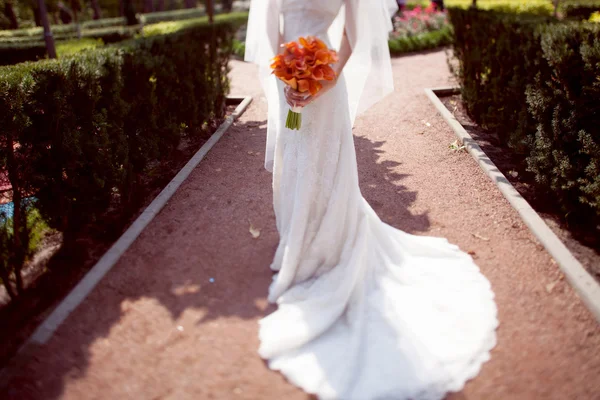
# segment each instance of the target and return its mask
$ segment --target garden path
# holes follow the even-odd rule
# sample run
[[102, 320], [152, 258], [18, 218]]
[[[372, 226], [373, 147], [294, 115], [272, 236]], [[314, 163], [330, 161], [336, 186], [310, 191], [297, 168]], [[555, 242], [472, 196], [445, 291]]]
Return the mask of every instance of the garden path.
[[[267, 368], [257, 355], [257, 321], [270, 311], [265, 298], [271, 275], [268, 267], [278, 241], [271, 204], [270, 174], [263, 169], [266, 104], [259, 87], [254, 66], [233, 61], [232, 94], [253, 95], [254, 101], [246, 112], [222, 138], [112, 270], [55, 333], [47, 344], [32, 351], [34, 356], [25, 362], [15, 362], [8, 371], [11, 378], [2, 398], [15, 399], [275, 399], [307, 399], [306, 395]], [[450, 399], [589, 399], [598, 397], [600, 381], [600, 329], [544, 250], [495, 187], [467, 153], [453, 151], [448, 147], [456, 138], [423, 93], [423, 88], [451, 84], [443, 50], [394, 58], [396, 92], [358, 119], [354, 132], [361, 186], [364, 196], [384, 221], [413, 234], [443, 236], [471, 253], [494, 288], [499, 306], [499, 344], [478, 377]], [[256, 239], [250, 232], [250, 225], [261, 233]]]

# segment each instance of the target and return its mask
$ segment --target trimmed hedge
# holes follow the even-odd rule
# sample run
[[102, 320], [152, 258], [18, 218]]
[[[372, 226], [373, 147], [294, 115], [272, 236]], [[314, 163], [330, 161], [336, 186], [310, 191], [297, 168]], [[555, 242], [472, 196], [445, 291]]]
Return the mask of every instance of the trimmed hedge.
[[551, 19], [531, 16], [520, 16], [473, 10], [450, 9], [450, 17], [454, 27], [454, 52], [460, 64], [458, 73], [464, 102], [471, 116], [483, 127], [493, 132], [515, 152], [523, 157], [527, 169], [534, 173], [540, 189], [548, 192], [559, 202], [566, 214], [578, 215], [589, 220], [600, 219], [600, 84], [596, 75], [600, 67], [600, 27], [590, 23], [560, 23]]
[[[34, 28], [11, 30], [0, 30], [0, 41], [3, 41], [9, 38], [21, 38], [38, 39], [43, 36], [43, 27], [34, 27]], [[80, 25], [82, 31], [94, 29], [111, 28], [127, 25], [124, 17], [120, 17], [118, 18], [109, 18], [82, 22]], [[72, 23], [71, 24], [59, 25], [52, 25], [52, 29], [53, 35], [58, 36], [62, 34], [77, 34], [77, 28], [76, 24]]]
[[[81, 38], [92, 38], [106, 40], [108, 44], [132, 38], [137, 32], [141, 30], [141, 26], [115, 26], [113, 27], [108, 27], [89, 29], [82, 29], [81, 34]], [[43, 43], [43, 34], [39, 36], [21, 36], [0, 38], [0, 45], [3, 44], [26, 45], [34, 43]], [[66, 40], [78, 39], [77, 31], [65, 31], [53, 32], [53, 36], [56, 42]]]
[[[487, 10], [491, 10], [508, 13], [519, 13], [534, 14], [544, 16], [550, 16], [553, 14], [554, 8], [551, 0], [478, 0], [477, 5], [478, 9]], [[472, 0], [445, 0], [444, 2], [446, 7], [453, 7], [466, 9], [472, 6]]]
[[[207, 16], [204, 7], [196, 8], [139, 14], [138, 18], [142, 24], [146, 25], [166, 21], [176, 21]], [[80, 25], [81, 31], [122, 27], [126, 26], [126, 19], [123, 17], [107, 18], [82, 22]], [[11, 30], [0, 30], [0, 43], [10, 38], [27, 38], [37, 40], [43, 37], [43, 27], [36, 27], [34, 28]], [[52, 25], [52, 29], [53, 35], [57, 38], [64, 36], [71, 37], [77, 34], [77, 27], [75, 23], [61, 25]], [[220, 12], [221, 7], [217, 5], [215, 12]]]
[[450, 26], [446, 26], [439, 30], [430, 32], [425, 32], [412, 36], [393, 38], [388, 41], [390, 52], [392, 56], [395, 56], [407, 53], [432, 49], [452, 44], [452, 29]]
[[600, 11], [600, 1], [593, 4], [588, 3], [578, 4], [565, 4], [562, 8], [565, 17], [574, 19], [583, 20], [588, 20], [594, 12]]
[[600, 81], [599, 77], [600, 65], [600, 27], [585, 23], [553, 26], [543, 26], [539, 28], [543, 58], [542, 66], [533, 83], [527, 87], [527, 106], [536, 123], [537, 129], [530, 147], [530, 153], [527, 159], [529, 170], [534, 173], [539, 184], [556, 194], [565, 212], [584, 217], [589, 214], [600, 217]]
[[[22, 39], [17, 37], [17, 40], [0, 41], [0, 65], [11, 65], [27, 61], [35, 61], [45, 58], [47, 54], [44, 40], [37, 40], [33, 41], [28, 38]], [[82, 32], [82, 39], [88, 39], [101, 40], [104, 44], [116, 43], [133, 38], [139, 30], [139, 27], [117, 27], [113, 28], [106, 28], [90, 30]], [[60, 48], [61, 42], [76, 40], [76, 33], [55, 36], [56, 42], [56, 46]]]
[[28, 61], [33, 61], [45, 58], [47, 54], [45, 44], [42, 42], [33, 42], [35, 43], [19, 44], [6, 44], [0, 43], [0, 65], [9, 65], [16, 64]]
[[[207, 24], [206, 17], [169, 34], [135, 39], [117, 45], [91, 50], [63, 59], [41, 61], [0, 68], [0, 170], [8, 172], [16, 207], [24, 197], [36, 196], [35, 206], [51, 227], [64, 232], [67, 242], [83, 227], [99, 219], [110, 209], [128, 217], [135, 203], [135, 194], [143, 190], [148, 170], [162, 160], [168, 160], [184, 136], [195, 137], [210, 129], [224, 117], [226, 96], [229, 86], [227, 75], [233, 35], [239, 24], [239, 15], [216, 19], [214, 24]], [[15, 207], [14, 221], [26, 220], [25, 208]]]

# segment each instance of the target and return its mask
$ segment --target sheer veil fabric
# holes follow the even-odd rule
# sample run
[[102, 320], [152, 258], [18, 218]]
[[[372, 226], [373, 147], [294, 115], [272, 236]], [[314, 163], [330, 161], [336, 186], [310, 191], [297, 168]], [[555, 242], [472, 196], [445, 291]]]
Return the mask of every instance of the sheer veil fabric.
[[[282, 372], [290, 382], [323, 399], [364, 400], [442, 399], [447, 392], [461, 390], [467, 380], [476, 376], [496, 342], [497, 312], [490, 284], [470, 257], [443, 238], [415, 236], [396, 229], [380, 220], [360, 192], [352, 130], [356, 116], [393, 91], [393, 81], [387, 38], [395, 2], [386, 0], [252, 0], [246, 44], [246, 60], [258, 64], [269, 107], [265, 167], [273, 172], [273, 203], [280, 240], [271, 268], [275, 273], [269, 289], [269, 302], [277, 303], [278, 309], [260, 322], [260, 356], [269, 361], [269, 367]], [[279, 43], [307, 35], [318, 36], [330, 45], [339, 43], [344, 26], [354, 52], [337, 85], [304, 109], [302, 129], [292, 132], [283, 127], [288, 108], [283, 95], [283, 85], [270, 75], [268, 63], [278, 50]]]

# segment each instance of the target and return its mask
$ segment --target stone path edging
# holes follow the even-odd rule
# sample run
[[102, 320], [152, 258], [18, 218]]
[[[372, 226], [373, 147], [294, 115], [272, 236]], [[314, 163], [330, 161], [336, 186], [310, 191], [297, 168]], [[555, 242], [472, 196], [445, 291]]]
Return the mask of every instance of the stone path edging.
[[499, 190], [519, 214], [524, 222], [554, 259], [572, 286], [595, 317], [600, 323], [600, 286], [530, 205], [518, 192], [510, 182], [485, 153], [477, 143], [462, 126], [454, 116], [439, 99], [437, 95], [449, 95], [458, 93], [460, 88], [452, 87], [425, 89], [426, 94], [439, 112], [455, 133], [459, 139], [481, 168], [496, 185]]

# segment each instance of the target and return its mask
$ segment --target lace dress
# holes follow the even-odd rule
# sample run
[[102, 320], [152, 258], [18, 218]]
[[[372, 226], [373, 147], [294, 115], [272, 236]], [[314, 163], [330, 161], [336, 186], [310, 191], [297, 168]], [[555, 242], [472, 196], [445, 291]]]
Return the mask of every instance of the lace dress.
[[[496, 342], [497, 313], [490, 284], [469, 256], [443, 238], [421, 237], [407, 234], [382, 222], [361, 195], [345, 84], [342, 76], [336, 86], [303, 110], [303, 126], [298, 132], [282, 128], [276, 135], [273, 174], [274, 206], [280, 240], [271, 268], [277, 272], [269, 289], [269, 301], [278, 303], [278, 310], [260, 321], [260, 356], [268, 360], [271, 368], [282, 372], [291, 382], [323, 399], [371, 400], [378, 399], [441, 399], [447, 392], [460, 390], [466, 381], [477, 374]], [[315, 35], [328, 42], [327, 31], [344, 0], [283, 0], [284, 41], [297, 40], [298, 36]], [[281, 122], [285, 120], [288, 108], [280, 85]]]

